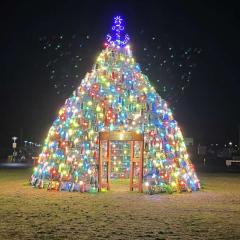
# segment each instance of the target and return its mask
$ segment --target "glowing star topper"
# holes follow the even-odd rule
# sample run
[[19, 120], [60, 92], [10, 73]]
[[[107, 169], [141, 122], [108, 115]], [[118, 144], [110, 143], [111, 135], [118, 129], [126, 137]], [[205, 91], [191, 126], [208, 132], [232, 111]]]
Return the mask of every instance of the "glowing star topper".
[[122, 47], [127, 44], [130, 38], [129, 38], [128, 34], [125, 34], [123, 37], [124, 26], [122, 24], [123, 20], [120, 16], [116, 16], [114, 19], [114, 25], [112, 27], [112, 35], [108, 34], [106, 38], [108, 43], [113, 46], [117, 46]]

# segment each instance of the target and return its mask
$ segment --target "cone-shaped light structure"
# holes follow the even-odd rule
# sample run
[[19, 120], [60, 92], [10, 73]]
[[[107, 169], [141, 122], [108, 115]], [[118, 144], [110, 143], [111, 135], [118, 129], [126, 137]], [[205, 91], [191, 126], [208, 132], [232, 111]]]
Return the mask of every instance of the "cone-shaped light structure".
[[[153, 185], [162, 191], [196, 190], [200, 188], [200, 184], [188, 155], [183, 136], [166, 101], [162, 99], [151, 84], [147, 76], [143, 74], [139, 65], [134, 59], [129, 44], [129, 36], [124, 33], [123, 19], [118, 16], [114, 18], [113, 30], [106, 38], [105, 48], [99, 55], [91, 71], [87, 73], [80, 85], [65, 102], [50, 129], [32, 177], [32, 182], [34, 186], [42, 187], [46, 184], [52, 184], [50, 188], [73, 190], [90, 191], [98, 186], [99, 132], [111, 132], [115, 131], [128, 132], [135, 132], [144, 135], [143, 181], [146, 186]], [[129, 142], [116, 142], [111, 142], [111, 178], [128, 178], [130, 165]]]

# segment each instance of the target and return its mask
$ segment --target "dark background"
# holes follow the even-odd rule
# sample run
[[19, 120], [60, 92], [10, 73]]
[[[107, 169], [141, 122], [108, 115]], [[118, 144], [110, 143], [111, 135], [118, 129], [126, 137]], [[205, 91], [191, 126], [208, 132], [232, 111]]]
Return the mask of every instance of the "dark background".
[[[39, 47], [39, 37], [43, 35], [64, 33], [70, 35], [74, 33], [89, 33], [92, 39], [91, 53], [88, 57], [88, 61], [82, 65], [81, 73], [82, 77], [90, 70], [100, 50], [111, 25], [112, 17], [118, 14], [123, 15], [127, 23], [126, 28], [131, 38], [131, 42], [137, 61], [141, 64], [142, 53], [139, 46], [144, 45], [145, 37], [154, 32], [161, 34], [167, 33], [170, 39], [183, 45], [193, 45], [201, 47], [203, 51], [199, 59], [198, 67], [191, 83], [174, 110], [175, 117], [179, 123], [185, 136], [194, 137], [195, 142], [206, 143], [225, 143], [230, 141], [237, 142], [237, 127], [240, 122], [240, 111], [239, 46], [240, 42], [239, 25], [239, 8], [234, 1], [187, 1], [67, 1], [8, 1], [1, 3], [0, 9], [1, 27], [0, 52], [0, 148], [10, 146], [12, 135], [20, 136], [21, 130], [24, 139], [42, 143], [51, 124], [64, 100], [56, 95], [48, 78], [44, 66], [44, 58]], [[144, 37], [137, 34], [140, 29], [145, 29]], [[159, 77], [152, 74], [153, 83]], [[67, 91], [66, 96], [72, 93]]]

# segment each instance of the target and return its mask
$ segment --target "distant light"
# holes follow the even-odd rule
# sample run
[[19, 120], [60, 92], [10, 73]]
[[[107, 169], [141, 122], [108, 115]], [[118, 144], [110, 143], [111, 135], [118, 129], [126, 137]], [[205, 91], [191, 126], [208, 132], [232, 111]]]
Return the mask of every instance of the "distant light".
[[19, 137], [14, 137], [16, 136], [12, 137], [12, 140], [15, 142], [18, 138]]

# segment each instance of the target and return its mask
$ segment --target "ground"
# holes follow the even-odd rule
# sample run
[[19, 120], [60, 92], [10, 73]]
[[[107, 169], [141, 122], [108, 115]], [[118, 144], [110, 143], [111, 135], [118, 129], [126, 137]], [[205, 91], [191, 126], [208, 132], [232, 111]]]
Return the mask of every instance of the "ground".
[[113, 186], [113, 191], [98, 194], [59, 192], [35, 189], [28, 185], [28, 178], [32, 172], [28, 169], [20, 170], [0, 170], [0, 239], [54, 239], [58, 240], [63, 239], [240, 239], [239, 223], [240, 219], [240, 174], [199, 174], [204, 187], [201, 191], [193, 193], [149, 195], [124, 191], [118, 191], [117, 187]]

